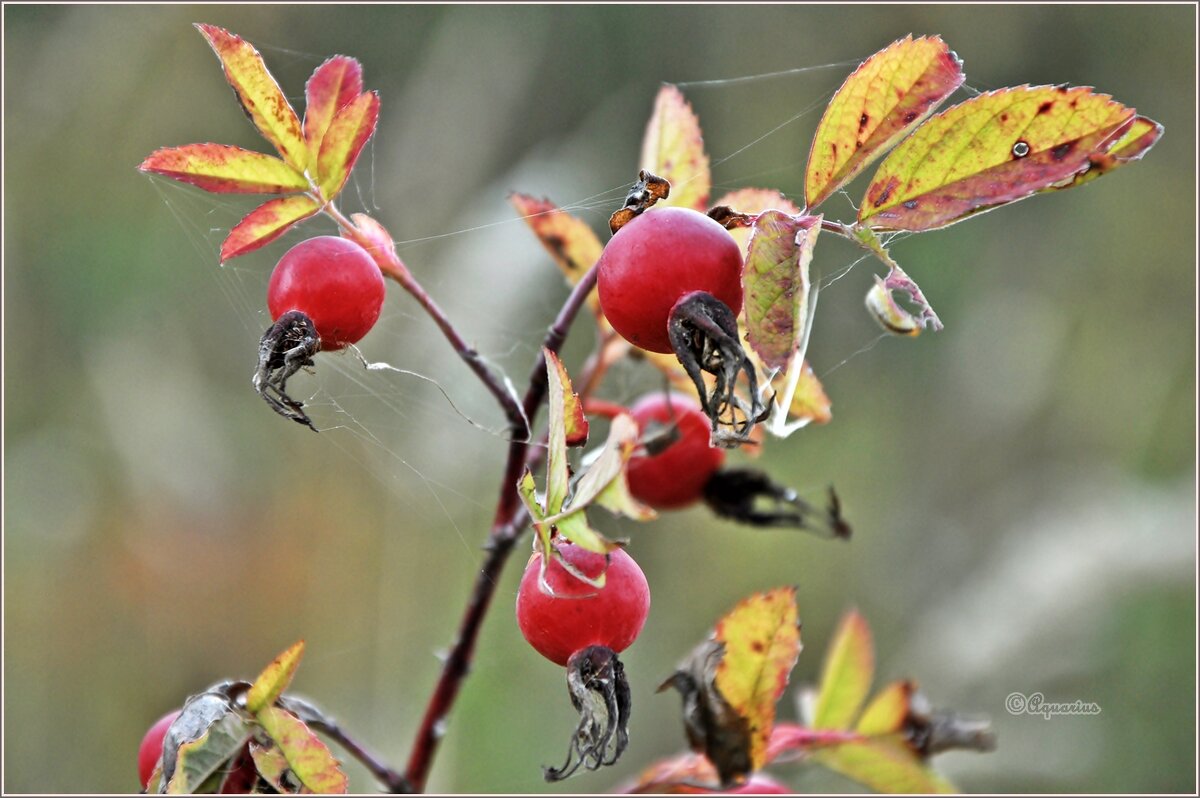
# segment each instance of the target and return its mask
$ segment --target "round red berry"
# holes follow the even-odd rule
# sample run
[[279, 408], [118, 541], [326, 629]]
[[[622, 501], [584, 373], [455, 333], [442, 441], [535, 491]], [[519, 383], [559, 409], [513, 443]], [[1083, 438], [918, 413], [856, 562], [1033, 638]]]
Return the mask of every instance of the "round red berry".
[[564, 560], [590, 579], [605, 573], [605, 587], [597, 589], [572, 575], [553, 557], [546, 569], [546, 580], [555, 595], [548, 595], [538, 586], [542, 556], [536, 552], [530, 559], [519, 586], [516, 607], [518, 624], [524, 636], [534, 649], [553, 662], [565, 666], [572, 654], [590, 646], [604, 646], [619, 654], [636, 639], [646, 620], [650, 603], [649, 588], [643, 572], [633, 559], [622, 549], [612, 551], [605, 571], [605, 557], [561, 539], [555, 542]]
[[311, 319], [320, 338], [322, 351], [334, 351], [359, 341], [370, 331], [380, 314], [385, 294], [384, 278], [370, 254], [355, 242], [335, 236], [320, 236], [301, 242], [285, 253], [271, 274], [268, 289], [268, 305], [273, 321], [289, 311], [300, 311]]
[[168, 729], [175, 720], [182, 713], [179, 709], [165, 715], [153, 724], [145, 734], [138, 749], [138, 770], [140, 782], [144, 790], [147, 785], [161, 757], [164, 738]]
[[668, 319], [673, 306], [683, 295], [696, 291], [706, 291], [728, 306], [734, 315], [740, 312], [743, 300], [741, 251], [735, 240], [721, 225], [704, 214], [691, 209], [668, 207], [648, 210], [622, 227], [607, 244], [599, 260], [597, 278], [600, 304], [605, 316], [619, 334], [634, 345], [652, 352], [669, 353], [673, 351], [668, 335]]
[[678, 393], [655, 393], [643, 397], [629, 409], [643, 435], [653, 422], [665, 426], [675, 423], [677, 438], [664, 449], [650, 455], [637, 455], [630, 459], [627, 471], [628, 482], [631, 494], [644, 503], [660, 509], [674, 509], [686, 506], [698, 500], [712, 475], [723, 465], [725, 450], [710, 446], [711, 422], [694, 399]]

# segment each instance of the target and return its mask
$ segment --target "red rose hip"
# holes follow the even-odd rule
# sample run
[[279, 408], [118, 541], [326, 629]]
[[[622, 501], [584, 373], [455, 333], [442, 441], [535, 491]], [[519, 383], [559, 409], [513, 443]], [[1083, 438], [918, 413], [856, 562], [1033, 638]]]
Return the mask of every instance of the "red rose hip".
[[724, 461], [725, 451], [710, 445], [710, 422], [695, 400], [678, 393], [655, 393], [643, 397], [629, 409], [643, 435], [653, 422], [665, 426], [675, 423], [677, 436], [662, 449], [647, 455], [636, 455], [629, 461], [627, 473], [629, 487], [633, 496], [646, 504], [659, 509], [675, 509], [687, 506], [702, 498], [705, 486]]
[[320, 236], [298, 243], [281, 258], [271, 275], [268, 288], [268, 307], [274, 321], [290, 311], [299, 311], [310, 318], [320, 339], [321, 351], [334, 351], [359, 341], [370, 331], [380, 314], [386, 291], [383, 276], [370, 254], [355, 242], [335, 236]]
[[144, 790], [147, 785], [161, 757], [164, 738], [168, 729], [175, 720], [181, 714], [181, 710], [175, 710], [163, 716], [151, 726], [145, 734], [139, 746], [137, 763], [140, 782]]
[[607, 319], [626, 340], [645, 350], [670, 354], [674, 349], [668, 335], [668, 319], [675, 304], [686, 294], [702, 290], [724, 303], [735, 316], [742, 308], [742, 256], [737, 243], [721, 225], [704, 214], [691, 209], [668, 207], [651, 209], [625, 224], [606, 245], [599, 261], [597, 277], [600, 304]]
[[606, 572], [605, 557], [560, 539], [556, 545], [564, 560], [591, 579], [605, 572], [605, 585], [598, 589], [576, 578], [554, 559], [547, 565], [545, 578], [555, 595], [544, 593], [538, 582], [543, 558], [538, 553], [532, 556], [522, 578], [518, 592], [516, 610], [518, 625], [530, 645], [549, 660], [565, 666], [573, 654], [591, 646], [603, 646], [615, 652], [623, 651], [636, 639], [647, 617], [650, 601], [648, 584], [640, 568], [626, 552], [619, 548], [610, 553]]

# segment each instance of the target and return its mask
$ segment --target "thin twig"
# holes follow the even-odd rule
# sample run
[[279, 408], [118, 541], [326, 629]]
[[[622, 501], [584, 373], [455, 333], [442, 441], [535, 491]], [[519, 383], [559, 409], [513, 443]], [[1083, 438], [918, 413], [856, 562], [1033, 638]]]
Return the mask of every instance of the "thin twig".
[[[405, 773], [407, 784], [415, 793], [423, 791], [448, 716], [470, 666], [481, 625], [494, 594], [502, 570], [519, 536], [528, 526], [529, 518], [517, 491], [517, 483], [529, 461], [529, 435], [514, 435], [510, 444], [493, 523], [489, 535], [484, 561], [477, 576], [458, 629], [458, 634], [444, 661], [441, 673], [429, 700], [416, 736]], [[560, 349], [575, 318], [595, 285], [596, 271], [594, 266], [573, 288], [543, 340], [543, 349], [556, 353]], [[519, 412], [521, 429], [525, 429], [526, 419], [530, 425], [546, 395], [547, 383], [545, 354], [539, 353]]]

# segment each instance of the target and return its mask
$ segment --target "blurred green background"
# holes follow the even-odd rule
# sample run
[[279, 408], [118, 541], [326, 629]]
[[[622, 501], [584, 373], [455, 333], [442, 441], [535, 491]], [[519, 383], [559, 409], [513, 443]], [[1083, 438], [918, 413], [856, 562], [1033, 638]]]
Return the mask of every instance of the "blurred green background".
[[[376, 215], [399, 241], [401, 256], [493, 364], [521, 383], [565, 289], [550, 260], [505, 202], [513, 189], [571, 204], [599, 230], [634, 175], [642, 130], [659, 83], [732, 79], [803, 67], [829, 67], [772, 78], [684, 86], [703, 122], [717, 189], [771, 185], [799, 198], [808, 144], [824, 103], [857, 61], [906, 33], [940, 33], [965, 61], [968, 85], [978, 90], [1028, 83], [1091, 84], [1165, 124], [1166, 136], [1143, 162], [1080, 190], [1036, 198], [893, 247], [947, 324], [943, 333], [883, 341], [861, 306], [873, 266], [864, 263], [822, 292], [810, 356], [833, 401], [834, 422], [770, 444], [759, 464], [810, 494], [835, 483], [856, 531], [850, 544], [736, 528], [694, 509], [643, 526], [602, 518], [604, 529], [627, 536], [653, 587], [654, 607], [641, 641], [624, 656], [635, 696], [631, 746], [617, 767], [560, 786], [600, 792], [684, 746], [676, 696], [652, 691], [719, 615], [752, 590], [798, 584], [805, 647], [792, 684], [814, 680], [831, 630], [845, 607], [860, 607], [877, 634], [879, 680], [914, 676], [935, 704], [991, 716], [1000, 740], [995, 754], [948, 753], [938, 766], [966, 791], [1190, 791], [1195, 789], [1195, 8], [1190, 6], [568, 7], [4, 6], [5, 152], [4, 790], [9, 791], [135, 791], [134, 751], [147, 724], [211, 682], [252, 675], [298, 637], [309, 643], [294, 689], [316, 700], [400, 768], [477, 568], [503, 456], [502, 418], [416, 305], [395, 287], [363, 354], [436, 379], [467, 418], [453, 410], [435, 385], [407, 375], [365, 371], [351, 357], [326, 355], [292, 386], [310, 400], [320, 436], [273, 416], [249, 386], [270, 268], [289, 243], [333, 227], [317, 220], [267, 249], [219, 267], [217, 246], [254, 198], [218, 197], [139, 174], [134, 167], [155, 147], [210, 140], [267, 150], [242, 115], [193, 21], [221, 24], [253, 41], [298, 107], [306, 78], [328, 54], [354, 54], [384, 101], [378, 131], [340, 205]], [[510, 610], [524, 555], [510, 561], [433, 772], [433, 791], [546, 791], [539, 765], [559, 763], [574, 722], [561, 673], [521, 640]], [[1100, 716], [1043, 718], [1005, 712], [1009, 692], [1099, 703]], [[852, 789], [834, 776], [792, 765], [774, 773], [800, 790]], [[625, 401], [657, 381], [633, 366], [613, 373], [605, 395]], [[832, 236], [818, 247], [814, 269], [831, 277], [857, 256]], [[564, 353], [576, 369], [592, 343], [585, 318]], [[834, 198], [825, 213], [850, 219], [848, 199]], [[375, 788], [355, 766], [354, 789]]]

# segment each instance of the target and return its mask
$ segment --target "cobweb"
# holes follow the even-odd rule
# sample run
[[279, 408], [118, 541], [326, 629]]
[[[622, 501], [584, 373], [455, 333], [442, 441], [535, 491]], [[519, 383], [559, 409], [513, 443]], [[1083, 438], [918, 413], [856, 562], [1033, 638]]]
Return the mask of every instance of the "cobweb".
[[[464, 482], [463, 470], [498, 477], [510, 432], [499, 408], [409, 296], [389, 281], [383, 314], [374, 330], [358, 346], [341, 353], [320, 353], [312, 374], [298, 373], [287, 385], [294, 398], [301, 400], [327, 445], [338, 448], [414, 512], [460, 538], [463, 560], [476, 569], [485, 532], [477, 520], [489, 518], [498, 486], [485, 477]], [[585, 135], [581, 142], [622, 163], [610, 173], [623, 176], [607, 185], [563, 164], [552, 144], [536, 147], [487, 185], [481, 186], [449, 226], [395, 241], [398, 254], [498, 375], [522, 392], [546, 330], [567, 292], [554, 263], [505, 200], [510, 190], [550, 196], [559, 206], [584, 219], [606, 240], [608, 215], [620, 205], [636, 173], [636, 162], [624, 164], [641, 140], [618, 147]], [[813, 130], [833, 92], [860, 59], [762, 73], [675, 83], [696, 106], [705, 131], [713, 178], [712, 199], [742, 187], [779, 187], [796, 205], [803, 207], [803, 173]], [[312, 235], [337, 234], [332, 222], [318, 215], [267, 248], [218, 266], [220, 244], [231, 226], [255, 205], [251, 198], [203, 193], [162, 178], [150, 179], [188, 243], [181, 266], [212, 273], [214, 289], [233, 310], [245, 339], [245, 348], [228, 356], [245, 362], [247, 394], [258, 339], [271, 321], [265, 308], [266, 284], [273, 264], [289, 246]], [[385, 196], [378, 151], [390, 136], [385, 116], [338, 201], [342, 213], [367, 212], [395, 233], [394, 220], [413, 213]], [[870, 278], [846, 279], [867, 256], [829, 235], [811, 267], [825, 307], [832, 296], [843, 295], [860, 308]], [[857, 340], [825, 339], [819, 313], [808, 356], [823, 379], [886, 339], [868, 319], [856, 329]], [[643, 364], [621, 362], [607, 374], [603, 393], [613, 401], [626, 401], [662, 384], [661, 376]], [[594, 336], [587, 310], [580, 313], [564, 352], [568, 369], [585, 358]], [[821, 209], [834, 218], [850, 220], [855, 212], [853, 198], [843, 190]], [[277, 426], [280, 436], [312, 434], [276, 416], [263, 403], [261, 424]], [[266, 47], [264, 53], [319, 64], [322, 56]], [[799, 100], [786, 107], [763, 103], [763, 97], [782, 95]], [[647, 117], [656, 86], [645, 86]], [[723, 133], [709, 137], [709, 122]], [[303, 97], [290, 98], [300, 108]]]

